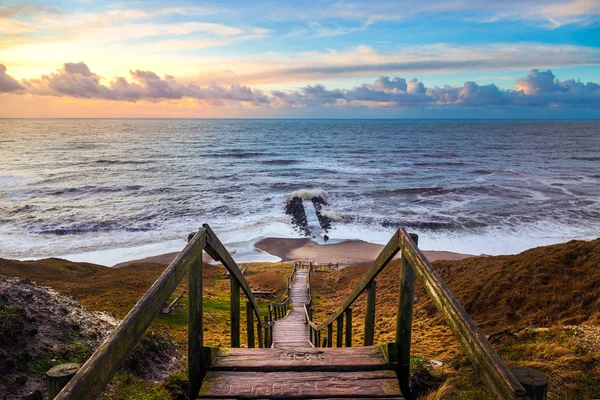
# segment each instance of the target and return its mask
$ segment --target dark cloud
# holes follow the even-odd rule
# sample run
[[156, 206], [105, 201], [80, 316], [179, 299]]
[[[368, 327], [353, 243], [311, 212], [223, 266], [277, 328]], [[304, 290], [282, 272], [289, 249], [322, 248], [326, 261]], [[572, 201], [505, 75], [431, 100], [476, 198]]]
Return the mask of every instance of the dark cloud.
[[15, 91], [25, 89], [20, 83], [10, 76], [6, 74], [7, 68], [2, 64], [0, 64], [0, 93], [14, 92]]

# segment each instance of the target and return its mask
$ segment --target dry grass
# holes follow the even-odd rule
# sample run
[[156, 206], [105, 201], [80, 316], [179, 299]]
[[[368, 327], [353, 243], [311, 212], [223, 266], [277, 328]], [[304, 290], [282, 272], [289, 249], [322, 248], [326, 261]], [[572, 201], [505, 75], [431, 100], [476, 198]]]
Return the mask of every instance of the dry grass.
[[[600, 313], [600, 240], [590, 242], [574, 241], [564, 244], [533, 249], [514, 256], [475, 258], [458, 261], [441, 261], [433, 263], [438, 272], [486, 335], [508, 330], [518, 334], [516, 340], [503, 342], [495, 346], [510, 367], [529, 366], [545, 372], [550, 378], [549, 399], [586, 399], [600, 397]], [[415, 305], [413, 322], [412, 354], [430, 360], [441, 361], [443, 366], [431, 369], [446, 379], [445, 383], [426, 399], [480, 399], [488, 396], [457, 342], [423, 288], [419, 283], [415, 291], [419, 299]], [[368, 265], [327, 273], [314, 273], [311, 278], [315, 301], [315, 320], [322, 321], [336, 308], [353, 288], [367, 269]], [[377, 279], [376, 343], [394, 342], [399, 282], [399, 262], [393, 261]], [[365, 304], [365, 296], [361, 295], [353, 306], [354, 345], [362, 345]]]
[[[108, 312], [119, 318], [123, 318], [165, 269], [166, 265], [147, 263], [133, 264], [123, 268], [115, 269], [84, 263], [75, 263], [58, 259], [50, 259], [23, 262], [0, 259], [0, 275], [13, 276], [31, 279], [41, 285], [48, 286], [73, 297], [89, 309]], [[203, 269], [204, 295], [205, 345], [229, 345], [229, 280], [225, 278], [225, 269], [220, 265], [205, 265]], [[247, 280], [253, 290], [268, 290], [274, 293], [273, 300], [280, 301], [285, 294], [288, 275], [291, 271], [293, 263], [247, 263]], [[183, 352], [187, 352], [187, 296], [184, 296], [180, 307], [169, 316], [158, 316], [150, 329], [166, 330], [176, 341]], [[187, 292], [187, 276], [182, 281], [173, 294], [172, 298]], [[262, 314], [266, 311], [266, 300], [258, 299]], [[245, 315], [245, 296], [241, 295], [242, 315]], [[245, 324], [242, 324], [242, 339], [245, 340]]]

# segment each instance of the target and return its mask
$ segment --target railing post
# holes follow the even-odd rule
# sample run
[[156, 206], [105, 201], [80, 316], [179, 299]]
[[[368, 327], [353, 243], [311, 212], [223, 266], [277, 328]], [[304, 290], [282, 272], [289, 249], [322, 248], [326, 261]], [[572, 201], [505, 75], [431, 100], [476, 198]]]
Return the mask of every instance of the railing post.
[[273, 320], [273, 307], [272, 303], [269, 303], [268, 306], [268, 322], [272, 322]]
[[202, 359], [203, 335], [203, 290], [202, 273], [203, 269], [202, 260], [203, 252], [201, 250], [197, 260], [191, 264], [188, 273], [188, 360], [189, 398], [196, 398], [200, 390], [205, 371]]
[[376, 306], [376, 283], [373, 279], [367, 286], [367, 300], [365, 316], [364, 333], [364, 346], [369, 346], [373, 345], [374, 339], [375, 310]]
[[257, 329], [258, 347], [260, 348], [264, 348], [263, 333], [261, 325], [261, 321], [259, 320], [257, 323]]
[[[398, 347], [398, 354], [397, 375], [399, 379], [402, 394], [407, 398], [413, 397], [409, 385], [410, 373], [410, 362], [411, 340], [415, 279], [414, 272], [403, 251], [401, 258], [400, 276], [399, 299], [396, 332], [396, 343]], [[418, 236], [415, 234], [409, 234], [415, 244], [418, 244]]]
[[511, 371], [521, 384], [526, 391], [527, 400], [547, 400], [548, 380], [547, 376], [539, 371], [532, 368], [521, 367], [511, 369]]
[[347, 347], [351, 347], [352, 345], [352, 308], [348, 308], [345, 313], [346, 314], [345, 319], [346, 323], [345, 330], [345, 346]]
[[333, 326], [331, 322], [327, 327], [327, 347], [332, 347], [333, 337]]
[[236, 279], [231, 275], [230, 284], [230, 318], [231, 324], [230, 328], [231, 334], [231, 348], [240, 348], [240, 302], [239, 285]]
[[255, 346], [254, 330], [253, 315], [253, 310], [250, 302], [246, 302], [246, 314], [247, 334], [248, 348], [254, 348]]
[[342, 347], [343, 345], [343, 323], [344, 315], [342, 312], [337, 319], [336, 343], [336, 347]]
[[264, 316], [264, 322], [265, 326], [264, 331], [264, 347], [266, 348], [270, 347], [269, 340], [269, 326], [270, 322], [268, 317], [266, 316]]

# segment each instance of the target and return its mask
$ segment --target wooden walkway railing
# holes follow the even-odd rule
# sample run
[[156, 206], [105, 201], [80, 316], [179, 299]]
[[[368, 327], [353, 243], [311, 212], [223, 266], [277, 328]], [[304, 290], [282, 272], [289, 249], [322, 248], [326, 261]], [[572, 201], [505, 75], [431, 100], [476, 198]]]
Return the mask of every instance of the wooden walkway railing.
[[[255, 337], [260, 348], [272, 347], [273, 339], [273, 325], [275, 320], [285, 317], [290, 303], [290, 293], [295, 273], [300, 269], [308, 269], [307, 283], [308, 299], [304, 305], [304, 317], [309, 327], [310, 343], [316, 347], [333, 347], [333, 331], [335, 323], [337, 347], [352, 347], [352, 305], [363, 292], [367, 292], [367, 303], [364, 327], [364, 346], [370, 346], [374, 343], [376, 286], [375, 279], [397, 253], [401, 252], [399, 298], [395, 342], [387, 345], [387, 359], [391, 369], [395, 370], [403, 396], [409, 399], [414, 397], [409, 384], [412, 318], [415, 279], [419, 279], [470, 359], [495, 397], [501, 399], [542, 399], [546, 397], [531, 396], [530, 387], [526, 390], [514, 374], [505, 364], [425, 257], [417, 247], [417, 236], [408, 234], [402, 228], [397, 231], [353, 290], [336, 310], [323, 322], [319, 324], [312, 320], [312, 297], [310, 289], [310, 277], [313, 272], [330, 270], [332, 266], [316, 266], [312, 264], [295, 263], [287, 283], [288, 297], [284, 302], [269, 304], [269, 315], [261, 317], [255, 298], [241, 270], [208, 225], [204, 225], [198, 232], [189, 236], [187, 245], [132, 309], [112, 333], [100, 346], [56, 397], [61, 400], [97, 398], [128, 356], [182, 279], [188, 272], [188, 351], [189, 399], [196, 398], [206, 373], [210, 369], [215, 357], [214, 351], [203, 345], [203, 307], [202, 256], [204, 251], [216, 261], [221, 262], [230, 275], [230, 301], [231, 347], [240, 347], [240, 288], [246, 296], [246, 318], [248, 348], [256, 347]], [[321, 342], [321, 331], [326, 329], [326, 336]], [[261, 351], [266, 355], [272, 349]], [[236, 371], [236, 365], [231, 365], [232, 371]]]
[[[312, 320], [312, 296], [305, 306], [305, 317], [310, 329], [310, 340], [314, 346], [332, 347], [334, 324], [336, 332], [336, 347], [352, 346], [352, 305], [361, 294], [366, 291], [366, 313], [364, 325], [364, 346], [370, 346], [374, 343], [375, 325], [376, 277], [385, 268], [399, 251], [401, 254], [400, 279], [395, 343], [388, 345], [389, 357], [397, 364], [396, 371], [404, 398], [414, 398], [409, 384], [410, 372], [410, 356], [415, 277], [420, 280], [437, 308], [449, 326], [460, 345], [481, 376], [488, 389], [499, 399], [524, 399], [531, 398], [513, 372], [509, 369], [435, 270], [417, 246], [418, 235], [409, 234], [403, 229], [399, 229], [390, 240], [354, 289], [341, 304], [326, 320], [319, 324]], [[325, 329], [326, 336], [321, 343], [321, 333]], [[308, 283], [310, 286], [310, 273]]]
[[204, 251], [216, 261], [220, 261], [230, 274], [231, 290], [230, 298], [231, 338], [231, 347], [240, 347], [240, 287], [247, 299], [246, 318], [248, 333], [248, 347], [255, 347], [255, 328], [254, 318], [256, 318], [256, 330], [259, 347], [270, 347], [272, 324], [266, 315], [262, 320], [255, 298], [242, 272], [231, 256], [209, 226], [205, 224], [196, 234], [190, 234], [187, 245], [183, 250], [149, 289], [112, 333], [99, 347], [55, 398], [60, 400], [83, 399], [94, 399], [98, 397], [133, 349], [185, 275], [189, 271], [188, 304], [188, 349], [189, 399], [196, 398], [203, 380], [207, 358], [206, 349], [203, 345], [203, 308], [202, 255]]

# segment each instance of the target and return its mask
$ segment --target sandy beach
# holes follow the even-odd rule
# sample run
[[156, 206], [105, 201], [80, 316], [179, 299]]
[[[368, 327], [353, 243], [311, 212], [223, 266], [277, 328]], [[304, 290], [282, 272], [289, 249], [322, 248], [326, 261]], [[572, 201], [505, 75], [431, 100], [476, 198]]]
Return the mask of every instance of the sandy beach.
[[[256, 243], [256, 248], [279, 258], [283, 261], [311, 261], [317, 263], [337, 263], [343, 266], [350, 266], [373, 261], [385, 246], [358, 240], [351, 240], [328, 244], [319, 244], [307, 238], [266, 238]], [[120, 268], [128, 265], [140, 263], [168, 264], [174, 260], [179, 252], [173, 252], [120, 263], [111, 266], [115, 268]], [[445, 251], [438, 251], [424, 250], [424, 254], [430, 261], [445, 260], [459, 260], [476, 256], [474, 255], [457, 253]], [[206, 253], [203, 260], [207, 262], [212, 260]]]
[[[341, 265], [353, 265], [373, 261], [385, 246], [358, 240], [351, 240], [338, 243], [328, 244], [319, 244], [309, 239], [275, 238], [268, 238], [260, 241], [256, 244], [256, 247], [270, 254], [278, 256], [284, 261], [290, 261], [294, 260], [303, 261], [312, 261], [318, 263], [338, 263]], [[473, 255], [443, 251], [424, 251], [425, 256], [431, 261], [442, 260], [458, 260], [475, 256]]]

